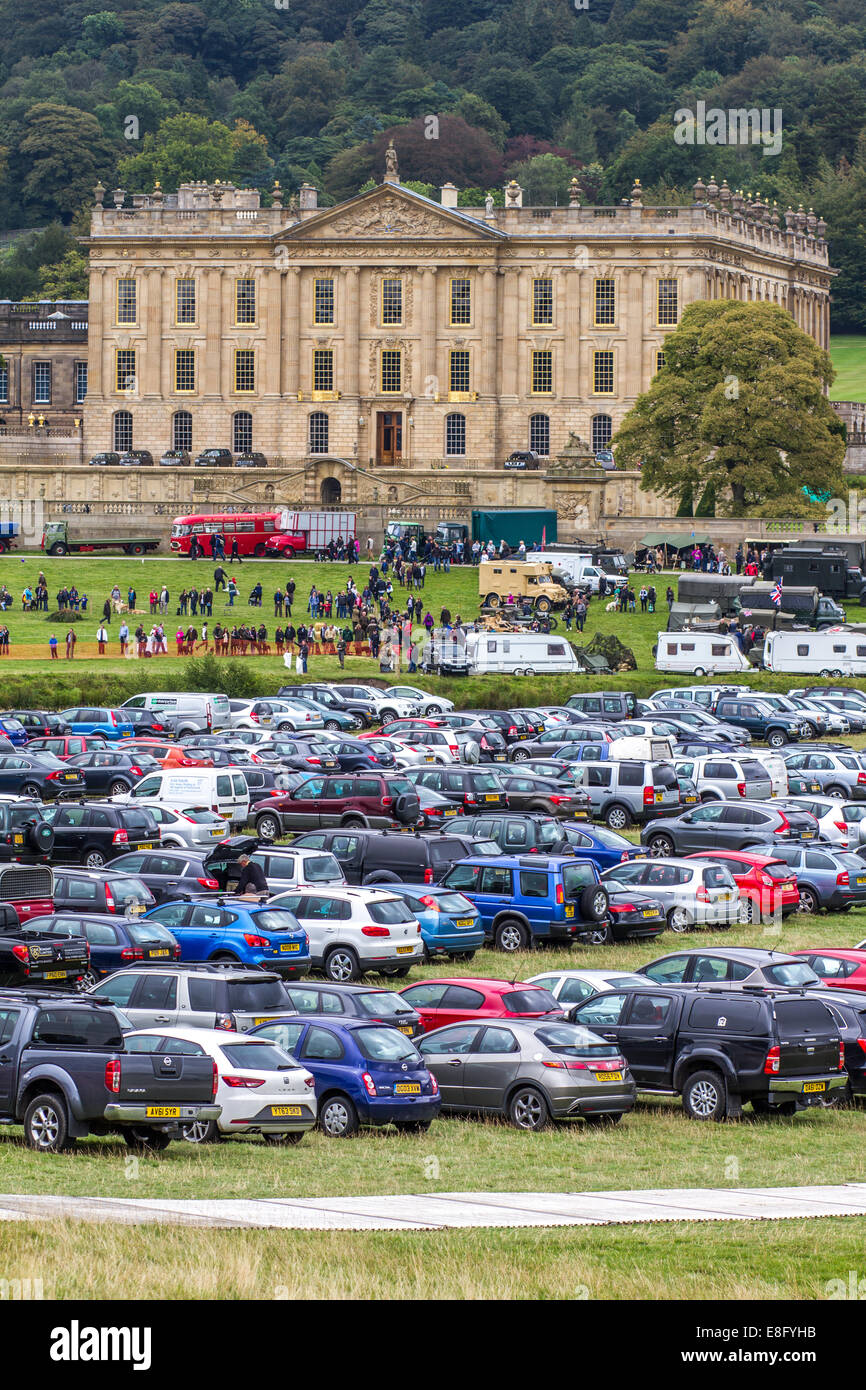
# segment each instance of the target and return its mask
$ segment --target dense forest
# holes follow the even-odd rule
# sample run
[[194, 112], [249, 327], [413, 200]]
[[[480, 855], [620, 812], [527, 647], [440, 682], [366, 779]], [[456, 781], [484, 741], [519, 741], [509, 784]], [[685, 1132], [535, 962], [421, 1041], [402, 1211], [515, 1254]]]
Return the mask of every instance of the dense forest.
[[[94, 183], [148, 191], [157, 178], [168, 192], [189, 178], [230, 179], [269, 190], [277, 178], [288, 194], [308, 179], [327, 205], [381, 180], [384, 145], [394, 136], [403, 180], [424, 193], [452, 180], [469, 204], [516, 176], [532, 203], [561, 203], [576, 172], [587, 201], [618, 202], [639, 176], [649, 201], [685, 201], [699, 175], [759, 193], [764, 201], [811, 206], [828, 221], [832, 263], [842, 271], [834, 287], [834, 330], [866, 331], [866, 4], [861, 0], [361, 0], [106, 0], [113, 8], [91, 13], [92, 0], [69, 0], [59, 8], [36, 0], [0, 0], [0, 238], [0, 298], [82, 294], [86, 281], [75, 235], [85, 229]], [[755, 107], [781, 112], [783, 137], [778, 155], [750, 145], [691, 146], [674, 140], [674, 112], [700, 102], [722, 110]]]

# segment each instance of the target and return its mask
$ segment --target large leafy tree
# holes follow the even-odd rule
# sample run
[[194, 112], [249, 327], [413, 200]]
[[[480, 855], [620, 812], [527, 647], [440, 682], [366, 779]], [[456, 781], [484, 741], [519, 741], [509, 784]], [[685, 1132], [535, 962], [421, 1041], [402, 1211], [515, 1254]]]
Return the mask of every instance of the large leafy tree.
[[798, 327], [789, 313], [777, 306], [738, 301], [701, 301], [690, 306], [665, 342], [665, 365], [628, 414], [614, 439], [618, 466], [641, 467], [643, 488], [678, 499], [689, 487], [695, 496], [711, 484], [721, 504], [737, 516], [774, 506], [776, 514], [803, 499], [801, 490], [838, 495], [842, 485], [844, 443], [839, 422], [824, 392], [835, 376], [828, 354]]
[[270, 171], [266, 139], [244, 120], [237, 120], [232, 128], [221, 122], [209, 122], [205, 117], [189, 114], [177, 114], [162, 121], [156, 133], [145, 136], [140, 153], [120, 161], [118, 172], [124, 186], [135, 191], [150, 189], [158, 179], [166, 191], [175, 191], [180, 183], [189, 180], [236, 180], [240, 182], [256, 182]]

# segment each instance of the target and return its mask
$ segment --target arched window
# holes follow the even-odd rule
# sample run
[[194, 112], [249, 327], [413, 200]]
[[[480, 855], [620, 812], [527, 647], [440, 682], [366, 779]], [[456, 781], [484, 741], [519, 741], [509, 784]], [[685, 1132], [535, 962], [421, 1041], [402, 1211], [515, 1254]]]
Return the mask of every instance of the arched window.
[[535, 414], [530, 417], [529, 434], [529, 449], [543, 456], [548, 456], [550, 451], [550, 420], [547, 414]]
[[605, 414], [594, 415], [591, 424], [591, 440], [593, 452], [597, 452], [609, 448], [612, 432], [612, 421], [610, 416]]
[[329, 417], [327, 413], [318, 411], [312, 413], [309, 419], [309, 454], [327, 454], [329, 450]]
[[253, 443], [252, 415], [244, 410], [234, 413], [233, 420], [233, 452], [238, 453], [246, 453], [252, 451]]
[[465, 415], [458, 413], [454, 413], [447, 416], [445, 422], [445, 456], [464, 456], [466, 452], [466, 424]]
[[116, 411], [113, 417], [113, 447], [115, 451], [122, 452], [132, 448], [133, 440], [133, 418], [131, 412], [125, 411]]
[[178, 411], [173, 415], [172, 428], [172, 448], [176, 450], [184, 450], [188, 452], [192, 451], [192, 415], [186, 411]]
[[342, 491], [341, 484], [338, 479], [331, 477], [323, 479], [320, 488], [320, 498], [322, 506], [337, 506], [341, 503]]

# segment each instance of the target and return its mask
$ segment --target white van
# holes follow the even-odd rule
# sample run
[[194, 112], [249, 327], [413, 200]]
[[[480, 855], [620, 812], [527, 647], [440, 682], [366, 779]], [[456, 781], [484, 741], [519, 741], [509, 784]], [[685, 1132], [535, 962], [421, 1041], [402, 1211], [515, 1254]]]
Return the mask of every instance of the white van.
[[528, 675], [545, 672], [568, 672], [581, 670], [572, 644], [555, 634], [480, 632], [467, 634], [466, 652], [470, 672], [474, 674], [497, 673]]
[[766, 634], [763, 652], [763, 663], [766, 670], [820, 675], [826, 677], [856, 676], [866, 674], [866, 633], [847, 627], [835, 627], [816, 632], [773, 631]]
[[660, 736], [628, 735], [613, 740], [608, 746], [607, 752], [608, 760], [631, 760], [653, 762], [673, 760], [674, 752], [672, 739]]
[[752, 670], [750, 662], [741, 650], [735, 638], [726, 634], [683, 631], [674, 632], [659, 632], [655, 655], [656, 670], [688, 673], [699, 677], [723, 672]]
[[559, 571], [570, 579], [572, 583], [594, 594], [598, 593], [602, 576], [612, 588], [614, 582], [618, 585], [624, 582], [623, 576], [615, 576], [604, 571], [600, 565], [594, 563], [590, 555], [580, 554], [563, 554], [546, 552], [538, 553], [533, 552], [531, 557], [533, 561], [538, 560], [551, 562], [555, 571]]
[[138, 709], [166, 715], [170, 723], [170, 731], [179, 737], [183, 735], [231, 728], [231, 711], [228, 697], [220, 693], [176, 692], [157, 691], [138, 694], [125, 701], [123, 708]]
[[151, 773], [135, 784], [128, 797], [119, 798], [143, 805], [152, 800], [180, 810], [190, 808], [208, 809], [220, 815], [233, 826], [243, 827], [249, 820], [250, 794], [245, 777], [239, 769], [227, 768], [166, 768], [158, 772]]

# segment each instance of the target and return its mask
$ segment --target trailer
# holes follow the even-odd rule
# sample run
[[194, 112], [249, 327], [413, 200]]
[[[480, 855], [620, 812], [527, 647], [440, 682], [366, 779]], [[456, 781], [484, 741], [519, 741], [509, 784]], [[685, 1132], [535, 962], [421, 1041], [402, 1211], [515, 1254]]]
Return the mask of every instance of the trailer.
[[70, 553], [92, 553], [108, 550], [120, 550], [129, 555], [141, 555], [157, 550], [160, 545], [160, 537], [139, 535], [76, 537], [69, 534], [68, 522], [47, 522], [44, 528], [41, 541], [41, 548], [50, 556], [63, 556]]
[[274, 535], [268, 538], [264, 552], [269, 556], [280, 556], [291, 559], [296, 553], [316, 553], [325, 549], [330, 543], [341, 540], [345, 543], [356, 540], [356, 513], [325, 511], [295, 511], [284, 509], [279, 514]]
[[13, 548], [13, 542], [19, 537], [19, 527], [17, 522], [7, 521], [0, 521], [0, 553], [5, 553]]
[[767, 670], [825, 677], [866, 676], [866, 637], [862, 630], [841, 626], [816, 632], [797, 632], [777, 631], [766, 634], [763, 650], [763, 666]]

